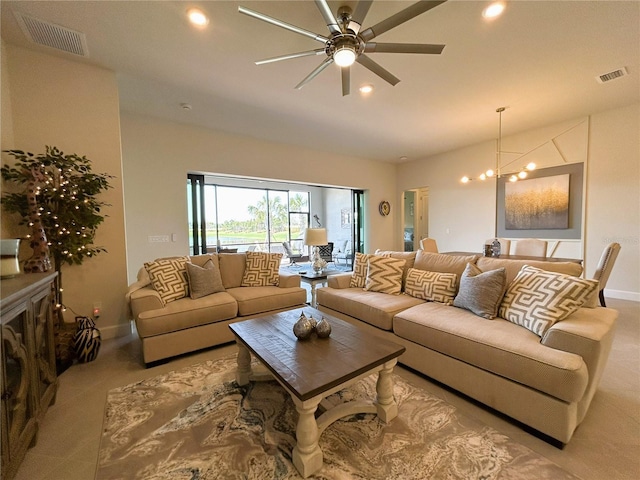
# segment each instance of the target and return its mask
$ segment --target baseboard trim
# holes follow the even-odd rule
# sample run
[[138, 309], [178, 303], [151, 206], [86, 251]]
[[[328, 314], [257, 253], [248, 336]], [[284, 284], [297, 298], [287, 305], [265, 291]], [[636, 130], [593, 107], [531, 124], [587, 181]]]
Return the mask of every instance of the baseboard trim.
[[640, 302], [640, 292], [636, 292], [617, 290], [613, 290], [605, 288], [604, 292], [605, 298], [613, 298], [638, 302]]
[[131, 322], [126, 323], [122, 324], [103, 327], [98, 324], [98, 327], [101, 333], [101, 337], [103, 340], [121, 337], [129, 335], [132, 331]]

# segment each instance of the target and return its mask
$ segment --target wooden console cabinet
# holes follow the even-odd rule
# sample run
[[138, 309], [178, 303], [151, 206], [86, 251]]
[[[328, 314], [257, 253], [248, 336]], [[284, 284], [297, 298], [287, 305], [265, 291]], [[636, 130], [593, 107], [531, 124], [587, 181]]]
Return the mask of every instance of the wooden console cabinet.
[[54, 403], [58, 384], [56, 372], [52, 297], [55, 272], [39, 274], [22, 274], [10, 279], [0, 280], [0, 311], [1, 315], [0, 352], [1, 361], [0, 382], [1, 414], [0, 423], [1, 445], [1, 477], [8, 480], [14, 477], [29, 447], [35, 444], [39, 425], [48, 407]]

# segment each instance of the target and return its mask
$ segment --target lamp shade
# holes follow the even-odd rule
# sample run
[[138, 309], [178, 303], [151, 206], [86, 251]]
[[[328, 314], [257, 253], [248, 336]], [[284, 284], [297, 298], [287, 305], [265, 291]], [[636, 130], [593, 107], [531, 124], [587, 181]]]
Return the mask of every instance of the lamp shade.
[[326, 228], [306, 228], [304, 236], [304, 244], [308, 246], [319, 246], [328, 244]]

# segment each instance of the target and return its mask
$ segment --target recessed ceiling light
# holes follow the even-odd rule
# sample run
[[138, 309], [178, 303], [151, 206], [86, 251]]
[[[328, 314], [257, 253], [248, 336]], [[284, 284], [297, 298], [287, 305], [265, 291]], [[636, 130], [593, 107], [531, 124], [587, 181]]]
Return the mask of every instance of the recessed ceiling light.
[[495, 18], [501, 15], [505, 8], [505, 2], [493, 2], [483, 10], [482, 14], [484, 18], [490, 19]]
[[187, 11], [187, 15], [191, 23], [197, 26], [202, 27], [208, 25], [209, 21], [208, 17], [200, 10], [196, 8], [192, 8]]
[[366, 94], [370, 93], [374, 90], [374, 86], [371, 84], [365, 84], [360, 87], [359, 90], [361, 93]]

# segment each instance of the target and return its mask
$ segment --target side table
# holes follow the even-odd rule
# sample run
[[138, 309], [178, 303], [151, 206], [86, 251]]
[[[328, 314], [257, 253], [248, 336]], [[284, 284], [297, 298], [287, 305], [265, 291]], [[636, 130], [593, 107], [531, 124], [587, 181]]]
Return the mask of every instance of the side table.
[[317, 306], [316, 301], [316, 286], [319, 284], [326, 284], [328, 276], [336, 274], [344, 273], [338, 270], [326, 270], [319, 273], [309, 272], [302, 272], [299, 274], [302, 282], [309, 284], [311, 288], [311, 306], [315, 308]]

